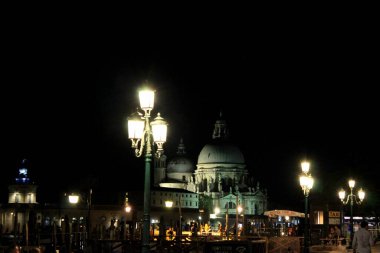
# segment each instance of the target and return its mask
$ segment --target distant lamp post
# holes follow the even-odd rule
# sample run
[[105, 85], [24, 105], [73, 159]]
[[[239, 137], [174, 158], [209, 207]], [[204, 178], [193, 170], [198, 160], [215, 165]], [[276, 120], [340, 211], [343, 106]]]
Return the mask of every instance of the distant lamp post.
[[[182, 233], [182, 219], [181, 202], [181, 193], [179, 193], [178, 196], [178, 205], [179, 217], [179, 221], [178, 236], [179, 244], [181, 247]], [[173, 206], [173, 201], [169, 200], [165, 201], [165, 206], [168, 208], [172, 208]]]
[[132, 142], [132, 146], [135, 150], [135, 155], [140, 158], [144, 153], [145, 161], [145, 170], [144, 193], [144, 206], [143, 225], [142, 252], [147, 253], [151, 250], [149, 248], [150, 222], [150, 172], [154, 143], [156, 143], [157, 147], [155, 154], [158, 158], [163, 152], [163, 143], [166, 142], [167, 130], [167, 124], [158, 112], [158, 114], [154, 121], [150, 122], [151, 111], [152, 111], [154, 104], [154, 91], [148, 90], [148, 89], [139, 91], [140, 108], [144, 111], [144, 115], [138, 113], [128, 118], [128, 135]]
[[79, 201], [79, 195], [73, 194], [72, 194], [68, 196], [69, 203], [73, 204], [77, 204]]
[[165, 201], [165, 206], [168, 208], [172, 208], [173, 204], [173, 201]]
[[301, 164], [302, 173], [299, 177], [299, 181], [305, 197], [305, 217], [304, 238], [304, 253], [308, 253], [309, 241], [309, 236], [308, 225], [309, 221], [308, 212], [308, 201], [309, 193], [312, 188], [314, 183], [314, 179], [313, 178], [309, 172], [310, 168], [310, 163], [304, 160]]
[[131, 205], [129, 204], [128, 191], [125, 195], [125, 211], [128, 213], [130, 213], [132, 209]]
[[81, 198], [84, 199], [84, 198], [86, 199], [87, 209], [87, 221], [86, 226], [87, 238], [88, 240], [91, 239], [91, 214], [92, 196], [92, 189], [90, 189], [89, 192], [89, 194], [84, 196], [72, 193], [73, 194], [68, 195], [68, 200], [70, 204], [74, 204], [74, 205], [78, 204]]
[[355, 180], [349, 179], [348, 183], [350, 190], [350, 194], [348, 194], [346, 199], [346, 193], [344, 189], [342, 188], [338, 193], [338, 195], [340, 199], [344, 205], [350, 203], [350, 223], [351, 227], [350, 240], [349, 248], [352, 248], [352, 241], [354, 232], [353, 225], [353, 208], [354, 202], [357, 204], [361, 204], [365, 197], [365, 193], [361, 187], [357, 193], [357, 197], [353, 192], [353, 188], [355, 187]]

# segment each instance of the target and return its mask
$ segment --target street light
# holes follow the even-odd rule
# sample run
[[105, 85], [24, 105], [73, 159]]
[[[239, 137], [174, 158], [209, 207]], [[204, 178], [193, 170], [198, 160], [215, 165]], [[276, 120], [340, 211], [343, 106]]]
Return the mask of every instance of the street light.
[[236, 214], [235, 225], [235, 240], [239, 239], [238, 238], [238, 217], [241, 213], [243, 211], [243, 207], [241, 205], [237, 205], [236, 212], [237, 210]]
[[314, 179], [313, 178], [309, 172], [310, 168], [310, 163], [304, 160], [301, 164], [302, 173], [299, 177], [299, 179], [300, 185], [304, 193], [305, 197], [305, 217], [304, 238], [304, 253], [308, 252], [309, 243], [308, 222], [308, 199], [309, 193], [312, 188], [314, 183]]
[[[179, 193], [178, 196], [178, 203], [179, 219], [179, 225], [178, 234], [179, 244], [181, 247], [181, 243], [182, 237], [181, 239], [182, 233], [182, 218], [181, 201], [181, 193]], [[173, 206], [173, 201], [169, 200], [165, 201], [165, 206], [168, 208], [172, 208]]]
[[[87, 211], [87, 221], [86, 225], [87, 239], [90, 240], [91, 238], [91, 214], [92, 196], [92, 189], [89, 189], [89, 193], [86, 197]], [[69, 203], [73, 204], [77, 204], [80, 200], [81, 197], [85, 197], [77, 194], [73, 194], [73, 193], [68, 196]]]
[[130, 213], [132, 209], [131, 205], [129, 204], [128, 195], [128, 191], [125, 195], [125, 202], [124, 207], [125, 205], [125, 211], [128, 213]]
[[351, 226], [350, 241], [349, 248], [352, 248], [352, 241], [354, 232], [353, 225], [353, 206], [354, 202], [357, 204], [361, 204], [365, 197], [365, 193], [361, 187], [358, 192], [358, 197], [354, 194], [353, 193], [353, 189], [355, 186], [355, 180], [349, 179], [348, 184], [350, 188], [350, 194], [348, 194], [346, 199], [345, 200], [346, 195], [346, 191], [342, 188], [338, 193], [338, 195], [340, 199], [344, 205], [350, 203], [350, 222]]
[[[178, 202], [179, 218], [179, 226], [178, 230], [177, 239], [179, 243], [179, 247], [181, 248], [182, 234], [182, 220], [181, 203], [181, 194], [179, 194]], [[168, 208], [172, 208], [173, 206], [173, 201], [169, 200], [165, 201], [165, 206]]]
[[149, 253], [150, 210], [150, 172], [154, 142], [157, 146], [156, 155], [158, 158], [163, 152], [163, 144], [166, 140], [167, 130], [167, 124], [158, 112], [158, 114], [154, 121], [150, 122], [150, 117], [154, 104], [154, 91], [146, 89], [139, 92], [140, 107], [144, 112], [144, 116], [140, 113], [135, 114], [128, 118], [128, 135], [132, 142], [132, 148], [134, 148], [136, 157], [141, 157], [144, 153], [145, 161], [145, 170], [144, 193], [144, 205], [143, 226], [142, 253]]

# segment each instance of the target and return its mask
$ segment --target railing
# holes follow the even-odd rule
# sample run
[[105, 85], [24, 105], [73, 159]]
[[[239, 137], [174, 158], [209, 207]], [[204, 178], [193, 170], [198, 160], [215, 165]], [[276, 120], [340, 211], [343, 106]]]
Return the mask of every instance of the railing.
[[[240, 245], [245, 245], [249, 251], [247, 252], [264, 253], [272, 252], [272, 249], [298, 241], [297, 245], [300, 245], [298, 237], [285, 236], [281, 237], [276, 236], [272, 237], [268, 236], [262, 236], [263, 234], [268, 235], [274, 229], [258, 230], [256, 235], [239, 236], [237, 242], [231, 238], [227, 238], [219, 233], [213, 233], [206, 235], [197, 235], [193, 236], [189, 235], [175, 236], [157, 236], [151, 237], [150, 246], [151, 251], [157, 253], [187, 252], [198, 253], [204, 253], [207, 245], [217, 245], [221, 244], [233, 246]], [[131, 237], [123, 240], [117, 239], [95, 239], [88, 240], [85, 232], [76, 232], [72, 233], [40, 234], [38, 244], [39, 245], [27, 247], [22, 245], [22, 253], [31, 251], [33, 247], [41, 246], [43, 252], [47, 252], [49, 247], [53, 250], [59, 250], [59, 253], [87, 251], [85, 247], [90, 247], [92, 253], [110, 253], [114, 252], [129, 253], [141, 253], [141, 242], [140, 238]], [[4, 253], [6, 247], [0, 247], [0, 253]]]
[[367, 230], [370, 232], [371, 232], [372, 236], [373, 236], [374, 240], [380, 240], [380, 229], [374, 229], [372, 228]]

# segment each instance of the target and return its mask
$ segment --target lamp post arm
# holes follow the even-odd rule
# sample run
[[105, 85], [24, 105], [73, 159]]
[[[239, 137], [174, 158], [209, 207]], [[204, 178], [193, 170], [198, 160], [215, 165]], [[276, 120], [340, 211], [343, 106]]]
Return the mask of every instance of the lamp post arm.
[[91, 187], [89, 191], [88, 202], [88, 232], [87, 230], [88, 234], [88, 240], [92, 239], [91, 238], [91, 213], [92, 197], [92, 189]]
[[344, 204], [342, 205], [347, 205], [349, 201], [351, 198], [350, 196], [352, 195], [350, 194], [348, 195], [347, 196], [345, 200], [343, 199], [341, 199], [341, 202]]
[[181, 203], [181, 192], [179, 195], [179, 206], [178, 204], [179, 212], [179, 244], [181, 248], [182, 234], [182, 218]]
[[354, 199], [355, 199], [355, 203], [359, 205], [363, 202], [359, 199], [358, 201], [358, 197], [355, 195], [353, 195]]
[[145, 114], [144, 118], [145, 120], [144, 132], [140, 143], [140, 145], [138, 148], [138, 141], [136, 142], [135, 149], [135, 153], [136, 157], [141, 157], [144, 151], [145, 146], [146, 148], [146, 154], [152, 154], [152, 132], [150, 126], [150, 119], [149, 121], [150, 115]]

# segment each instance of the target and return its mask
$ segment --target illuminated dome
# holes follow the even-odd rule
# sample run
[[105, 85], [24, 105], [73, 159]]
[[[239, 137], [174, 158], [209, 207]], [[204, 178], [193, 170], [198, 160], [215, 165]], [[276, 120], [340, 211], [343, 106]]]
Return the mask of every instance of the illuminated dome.
[[198, 168], [211, 168], [214, 166], [219, 166], [218, 164], [223, 167], [245, 167], [245, 162], [244, 157], [239, 148], [233, 145], [228, 142], [229, 134], [226, 122], [222, 117], [222, 114], [220, 114], [220, 118], [216, 121], [212, 137], [214, 141], [212, 144], [208, 144], [204, 146], [200, 153], [198, 157]]
[[192, 162], [188, 158], [184, 157], [174, 157], [168, 164], [167, 169], [168, 173], [177, 172], [185, 173], [190, 172], [190, 173], [194, 171], [194, 166]]
[[183, 143], [183, 139], [181, 138], [179, 146], [178, 145], [177, 156], [168, 162], [167, 171], [169, 173], [193, 173], [194, 171], [194, 165], [192, 161], [186, 157], [185, 156], [186, 152], [185, 151], [185, 146]]
[[236, 146], [228, 144], [224, 144], [220, 143], [222, 144], [208, 144], [204, 146], [198, 157], [198, 166], [201, 166], [203, 164], [244, 164], [245, 162], [244, 157], [240, 150]]

